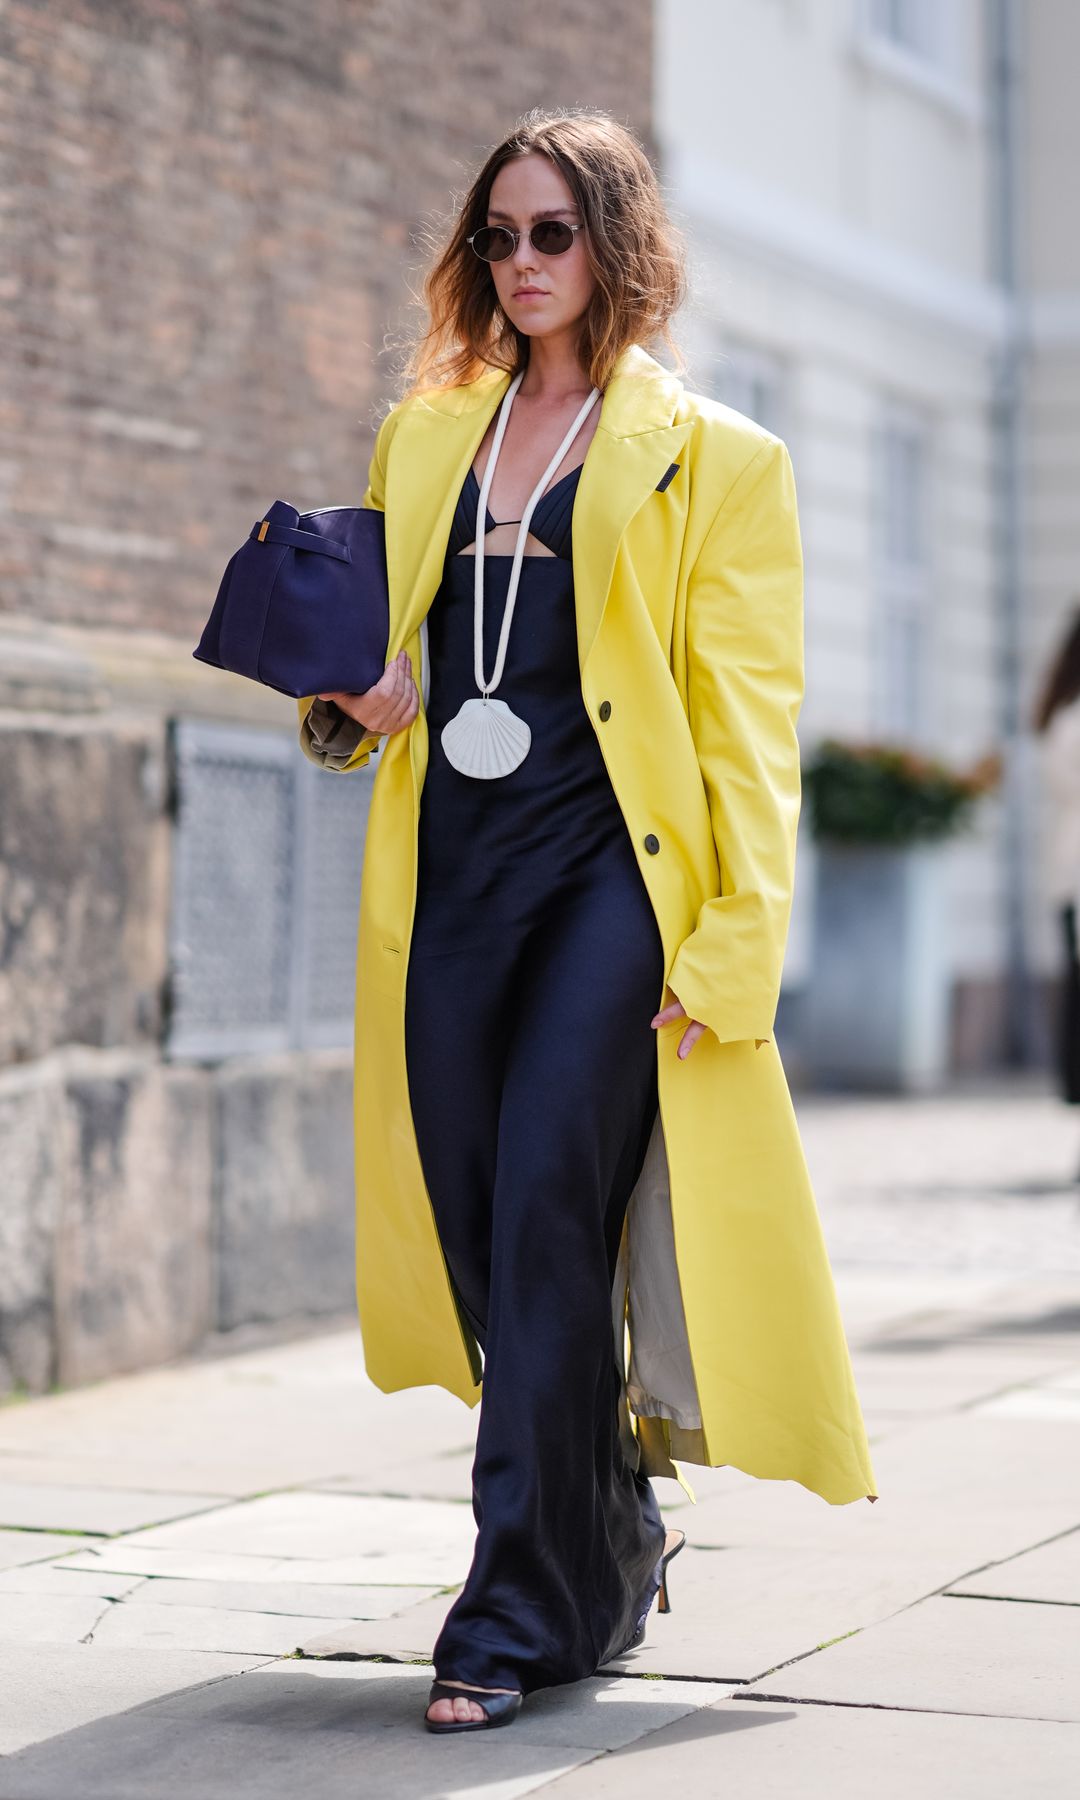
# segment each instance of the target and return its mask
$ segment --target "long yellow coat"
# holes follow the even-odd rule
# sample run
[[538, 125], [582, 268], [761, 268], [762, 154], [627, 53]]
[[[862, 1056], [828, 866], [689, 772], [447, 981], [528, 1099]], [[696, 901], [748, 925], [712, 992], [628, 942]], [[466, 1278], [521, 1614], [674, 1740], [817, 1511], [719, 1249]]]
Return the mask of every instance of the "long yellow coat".
[[[643, 1174], [630, 1203], [613, 1300], [613, 1332], [624, 1363], [623, 1426], [646, 1472], [680, 1475], [678, 1461], [735, 1466], [755, 1477], [795, 1480], [835, 1504], [877, 1494], [830, 1265], [773, 1026], [790, 911], [801, 784], [796, 722], [803, 694], [802, 557], [791, 461], [783, 442], [737, 411], [694, 393], [635, 343], [623, 351], [606, 389], [575, 497], [573, 558], [581, 691], [659, 923], [669, 990], [707, 1028], [685, 1059], [676, 1055], [686, 1019], [657, 1030], [659, 1109]], [[434, 1382], [474, 1405], [481, 1395], [478, 1346], [455, 1301], [424, 1180], [409, 1107], [403, 1001], [417, 880], [417, 825], [429, 747], [424, 705], [409, 729], [384, 738], [371, 799], [360, 901], [355, 1048], [357, 1295], [368, 1373], [384, 1392]], [[408, 397], [379, 426], [364, 504], [385, 510], [391, 618], [387, 661], [406, 647], [426, 701], [426, 614], [438, 589], [457, 494], [510, 378], [491, 369], [470, 384]], [[310, 697], [298, 702], [304, 754], [323, 761], [309, 734]], [[369, 761], [371, 739], [360, 744], [341, 772]]]

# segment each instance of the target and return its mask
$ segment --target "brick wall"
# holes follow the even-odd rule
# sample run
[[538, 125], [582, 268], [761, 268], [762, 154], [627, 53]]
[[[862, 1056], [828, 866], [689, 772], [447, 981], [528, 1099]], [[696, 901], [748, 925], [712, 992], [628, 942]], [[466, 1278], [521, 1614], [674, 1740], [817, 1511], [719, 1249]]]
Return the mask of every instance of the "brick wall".
[[6, 363], [0, 407], [0, 610], [86, 626], [146, 627], [189, 639], [201, 626], [222, 566], [261, 508], [280, 493], [304, 505], [349, 502], [364, 484], [372, 426], [389, 386], [383, 340], [402, 315], [405, 272], [422, 259], [413, 234], [463, 189], [480, 154], [531, 104], [584, 104], [608, 107], [649, 140], [652, 18], [649, 0], [599, 0], [593, 5], [365, 0], [236, 0], [212, 7], [193, 0], [110, 0], [12, 3], [0, 10], [0, 131], [9, 137], [0, 182], [6, 241], [0, 277], [0, 355]]

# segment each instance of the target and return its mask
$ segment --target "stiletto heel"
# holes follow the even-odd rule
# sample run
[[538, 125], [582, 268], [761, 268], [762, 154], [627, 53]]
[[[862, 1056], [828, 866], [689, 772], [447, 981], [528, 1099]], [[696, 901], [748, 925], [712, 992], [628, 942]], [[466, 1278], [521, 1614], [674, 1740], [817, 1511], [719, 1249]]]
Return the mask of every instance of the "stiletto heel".
[[[677, 1533], [678, 1541], [662, 1553], [660, 1560], [660, 1579], [657, 1594], [659, 1598], [658, 1611], [667, 1613], [671, 1611], [667, 1582], [667, 1565], [686, 1543], [686, 1533], [681, 1531]], [[636, 1631], [633, 1636], [615, 1656], [620, 1657], [640, 1646], [644, 1638], [649, 1608], [640, 1618]]]
[[671, 1559], [684, 1547], [686, 1540], [686, 1534], [681, 1532], [678, 1543], [669, 1550], [665, 1552], [661, 1559], [661, 1577], [658, 1592], [658, 1613], [668, 1614], [671, 1609], [668, 1589], [667, 1566]]

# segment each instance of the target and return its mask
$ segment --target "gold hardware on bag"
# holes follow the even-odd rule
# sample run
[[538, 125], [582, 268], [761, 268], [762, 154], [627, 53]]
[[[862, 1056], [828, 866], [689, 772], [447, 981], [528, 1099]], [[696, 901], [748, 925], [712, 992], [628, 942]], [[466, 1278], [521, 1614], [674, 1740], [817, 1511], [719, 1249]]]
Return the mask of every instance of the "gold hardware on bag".
[[257, 541], [262, 542], [264, 541], [268, 528], [269, 521], [267, 520], [262, 521]]

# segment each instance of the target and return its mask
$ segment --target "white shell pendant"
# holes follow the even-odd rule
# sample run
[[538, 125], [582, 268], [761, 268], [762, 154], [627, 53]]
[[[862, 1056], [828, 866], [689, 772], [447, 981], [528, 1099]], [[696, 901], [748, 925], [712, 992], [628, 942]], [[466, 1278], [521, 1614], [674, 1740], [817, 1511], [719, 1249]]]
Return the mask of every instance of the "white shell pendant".
[[453, 718], [443, 727], [440, 738], [447, 759], [456, 770], [468, 776], [482, 779], [502, 777], [510, 773], [523, 762], [531, 743], [531, 728], [501, 700], [479, 696], [467, 699]]
[[449, 764], [463, 774], [480, 779], [505, 776], [520, 765], [528, 753], [532, 734], [528, 723], [513, 713], [506, 703], [490, 697], [502, 676], [531, 516], [549, 480], [571, 444], [590, 409], [600, 397], [600, 390], [594, 387], [533, 491], [520, 521], [500, 631], [494, 671], [489, 682], [484, 676], [484, 549], [488, 497], [509, 414], [525, 373], [523, 369], [510, 382], [501, 406], [477, 504], [474, 577], [474, 675], [479, 694], [467, 700], [439, 734]]

